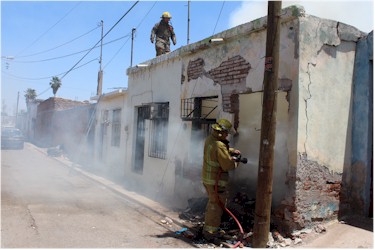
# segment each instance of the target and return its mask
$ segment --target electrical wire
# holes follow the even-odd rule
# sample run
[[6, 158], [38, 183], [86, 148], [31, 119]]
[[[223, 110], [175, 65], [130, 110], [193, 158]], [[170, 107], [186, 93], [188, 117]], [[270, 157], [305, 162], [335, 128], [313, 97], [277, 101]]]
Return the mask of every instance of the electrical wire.
[[80, 4], [82, 3], [80, 2], [79, 2], [71, 9], [61, 18], [46, 31], [35, 40], [28, 46], [25, 48], [14, 57], [17, 57], [25, 51], [31, 47], [37, 42], [51, 30], [66, 17]]
[[51, 87], [48, 87], [47, 89], [43, 91], [35, 97], [38, 97], [43, 94], [47, 92], [47, 91], [51, 89]]
[[[55, 76], [59, 76], [64, 74], [68, 71], [57, 74], [56, 74], [52, 76], [43, 77], [35, 78], [22, 77], [14, 75], [11, 74], [2, 70], [2, 73], [6, 75], [10, 76], [17, 79], [26, 80], [42, 80], [49, 79]], [[95, 58], [79, 66], [74, 68], [73, 70], [79, 69], [80, 68], [94, 61], [98, 61], [100, 59], [96, 58]]]
[[[108, 62], [108, 64], [107, 62], [103, 68], [104, 69], [112, 62], [115, 57], [119, 54], [122, 49], [127, 43], [129, 40], [128, 38], [124, 43], [116, 52]], [[151, 8], [149, 10], [140, 22], [136, 27], [137, 30], [141, 25], [145, 19], [149, 14], [154, 7], [156, 5], [157, 1], [155, 1]], [[130, 37], [130, 34], [129, 35]]]
[[[61, 56], [50, 58], [38, 60], [20, 61], [15, 60], [11, 62], [20, 63], [36, 63], [48, 61], [60, 59], [75, 55], [80, 54], [84, 52], [90, 51], [95, 48], [99, 48], [100, 46], [101, 45], [96, 45], [96, 46], [90, 49], [87, 49], [76, 52], [69, 54]], [[126, 35], [113, 40], [103, 44], [103, 46], [107, 45], [112, 43], [123, 39], [131, 35]]]
[[218, 17], [213, 31], [213, 36], [215, 34], [216, 28], [219, 20], [221, 16], [222, 12], [225, 2], [226, 1], [223, 1], [221, 9]]
[[56, 49], [68, 44], [75, 41], [84, 36], [99, 28], [101, 26], [98, 26], [85, 33], [69, 41], [57, 46], [53, 48], [42, 51], [27, 55], [23, 56], [19, 56], [18, 58], [30, 57], [36, 55], [42, 54]]
[[81, 59], [66, 72], [61, 78], [62, 79], [68, 74], [84, 59], [96, 46], [97, 45], [103, 40], [105, 36], [107, 36], [120, 21], [139, 3], [139, 1], [140, 0], [136, 1], [126, 13], [113, 25], [99, 41], [84, 55]]

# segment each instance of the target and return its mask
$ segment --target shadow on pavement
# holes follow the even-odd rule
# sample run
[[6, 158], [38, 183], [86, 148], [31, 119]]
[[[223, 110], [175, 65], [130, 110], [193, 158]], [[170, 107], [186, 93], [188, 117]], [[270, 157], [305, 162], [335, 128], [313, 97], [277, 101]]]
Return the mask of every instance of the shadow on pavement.
[[359, 228], [369, 231], [373, 232], [373, 218], [358, 216], [351, 216], [341, 220], [345, 222], [345, 224], [346, 224]]

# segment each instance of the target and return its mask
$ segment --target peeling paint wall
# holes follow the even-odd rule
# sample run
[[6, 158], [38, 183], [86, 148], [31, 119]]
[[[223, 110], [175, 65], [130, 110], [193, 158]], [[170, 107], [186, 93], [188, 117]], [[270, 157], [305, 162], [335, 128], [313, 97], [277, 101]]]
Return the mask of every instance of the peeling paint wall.
[[279, 219], [291, 229], [309, 227], [321, 221], [336, 218], [339, 212], [339, 207], [341, 200], [342, 176], [345, 169], [350, 166], [351, 152], [351, 132], [352, 126], [351, 117], [352, 93], [352, 84], [355, 54], [357, 41], [363, 34], [353, 27], [333, 21], [320, 19], [316, 17], [306, 15], [300, 18], [299, 55], [300, 59], [299, 64], [298, 114], [296, 168], [290, 168], [290, 190], [295, 190], [284, 200], [276, 213]]
[[[266, 30], [260, 29], [237, 37], [221, 44], [210, 44], [203, 50], [184, 57], [184, 64], [188, 66], [182, 70], [185, 81], [182, 85], [182, 94], [181, 98], [200, 97], [215, 95], [219, 95], [218, 112], [217, 119], [224, 118], [231, 120], [238, 134], [229, 138], [231, 142], [231, 146], [240, 149], [243, 153], [243, 157], [249, 158], [249, 163], [231, 172], [230, 185], [232, 194], [242, 191], [255, 198], [255, 192], [257, 180], [260, 127], [262, 107], [262, 95], [264, 71], [264, 58], [265, 52]], [[281, 29], [280, 61], [278, 102], [276, 143], [275, 152], [275, 174], [273, 198], [273, 204], [278, 205], [287, 195], [289, 188], [285, 183], [288, 178], [290, 163], [290, 157], [295, 158], [297, 134], [295, 129], [297, 118], [293, 115], [297, 113], [298, 97], [298, 88], [294, 85], [298, 83], [298, 63], [299, 59], [298, 50], [298, 21], [294, 19], [282, 22]], [[263, 28], [266, 19], [258, 19], [256, 25]], [[182, 166], [185, 161], [181, 160]], [[240, 29], [244, 27], [236, 27]]]
[[[280, 63], [278, 81], [278, 105], [274, 173], [273, 199], [274, 217], [291, 230], [297, 228], [308, 227], [323, 220], [335, 218], [338, 213], [341, 199], [342, 179], [344, 169], [351, 166], [352, 134], [351, 110], [352, 100], [352, 83], [356, 45], [357, 41], [363, 34], [353, 27], [333, 21], [305, 15], [303, 9], [292, 7], [284, 10], [282, 19], [280, 37]], [[246, 191], [249, 196], [255, 197], [259, 149], [260, 124], [261, 118], [266, 36], [266, 16], [220, 33], [214, 36], [224, 38], [224, 43], [209, 43], [210, 38], [183, 47], [166, 55], [159, 56], [145, 63], [149, 67], [128, 69], [129, 81], [129, 132], [132, 136], [127, 143], [127, 166], [133, 165], [136, 128], [137, 107], [153, 102], [169, 102], [168, 152], [165, 160], [150, 158], [145, 154], [144, 173], [134, 173], [128, 166], [126, 175], [135, 184], [140, 184], [146, 193], [161, 194], [176, 194], [180, 200], [206, 195], [200, 183], [200, 174], [201, 164], [198, 160], [201, 156], [190, 151], [192, 147], [201, 148], [204, 138], [197, 141], [192, 140], [193, 136], [194, 121], [181, 119], [181, 101], [195, 98], [216, 97], [217, 108], [209, 118], [225, 118], [232, 121], [238, 134], [230, 138], [231, 146], [239, 148], [243, 152], [243, 156], [249, 158], [249, 163], [231, 173], [232, 192]], [[145, 153], [147, 151], [150, 128], [150, 121], [146, 121], [146, 132]]]
[[299, 104], [298, 147], [298, 152], [306, 154], [307, 158], [318, 162], [319, 164], [326, 165], [333, 171], [342, 173], [345, 165], [350, 164], [351, 141], [351, 119], [352, 85], [356, 43], [357, 38], [352, 40], [346, 40], [341, 35], [341, 29], [345, 30], [345, 25], [337, 22], [316, 18], [312, 16], [300, 19], [300, 76], [299, 80], [300, 92]]

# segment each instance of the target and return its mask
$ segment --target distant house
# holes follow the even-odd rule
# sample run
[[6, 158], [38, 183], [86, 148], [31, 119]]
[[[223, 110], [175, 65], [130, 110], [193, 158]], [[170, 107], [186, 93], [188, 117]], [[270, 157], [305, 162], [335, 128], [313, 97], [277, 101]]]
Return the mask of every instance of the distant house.
[[95, 140], [93, 144], [93, 162], [92, 167], [101, 168], [101, 172], [108, 175], [112, 178], [119, 180], [123, 180], [124, 178], [126, 166], [125, 166], [127, 154], [126, 149], [126, 145], [129, 135], [127, 122], [127, 91], [124, 89], [120, 89], [92, 98], [97, 100], [95, 112], [95, 120], [91, 126]]
[[86, 143], [87, 137], [86, 139], [87, 129], [94, 106], [84, 102], [80, 102], [56, 97], [52, 97], [40, 103], [37, 108], [37, 113], [34, 138], [37, 145], [44, 147], [52, 147], [60, 145], [64, 145], [65, 149], [66, 150], [71, 153], [77, 153], [78, 145]]
[[[360, 133], [361, 138], [368, 137], [372, 123], [372, 91], [364, 97], [352, 93], [359, 82], [353, 80], [360, 67], [367, 69], [365, 77], [359, 77], [362, 90], [372, 88], [372, 41], [366, 34], [351, 26], [338, 22], [307, 15], [301, 7], [292, 6], [283, 10], [280, 37], [280, 51], [279, 90], [277, 94], [277, 121], [274, 168], [273, 197], [274, 218], [290, 230], [311, 226], [320, 221], [335, 218], [339, 212], [354, 212], [366, 215], [372, 202], [370, 191], [372, 180], [372, 163], [369, 152], [362, 159], [359, 174], [353, 162], [353, 150], [372, 152], [372, 141], [367, 139], [363, 145], [352, 144], [354, 134]], [[124, 105], [126, 111], [121, 140], [121, 147], [124, 154], [124, 174], [127, 184], [157, 199], [174, 196], [173, 204], [183, 206], [190, 197], [206, 196], [200, 181], [203, 141], [210, 131], [210, 126], [216, 119], [225, 118], [230, 119], [239, 133], [231, 138], [231, 145], [240, 149], [250, 162], [231, 173], [231, 193], [244, 192], [255, 199], [259, 152], [267, 19], [263, 17], [225, 31], [203, 40], [180, 48], [170, 53], [142, 63], [143, 67], [134, 67], [127, 70], [129, 87]], [[362, 108], [366, 111], [365, 118], [366, 131], [354, 129], [361, 122], [358, 116], [352, 121], [352, 115], [358, 114]], [[354, 187], [362, 190], [355, 196], [361, 201], [354, 206], [351, 194]], [[353, 182], [360, 174], [362, 182]], [[222, 38], [217, 43], [211, 38]], [[358, 111], [357, 100], [362, 107]], [[361, 53], [369, 56], [358, 57]], [[360, 48], [359, 43], [367, 44]]]

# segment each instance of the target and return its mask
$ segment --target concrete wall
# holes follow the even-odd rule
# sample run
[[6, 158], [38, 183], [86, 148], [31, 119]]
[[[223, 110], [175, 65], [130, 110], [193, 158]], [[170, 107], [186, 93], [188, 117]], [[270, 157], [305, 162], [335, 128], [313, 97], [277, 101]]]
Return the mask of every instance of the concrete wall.
[[[244, 152], [244, 157], [250, 157], [250, 163], [232, 174], [232, 179], [235, 184], [233, 192], [246, 189], [251, 191], [251, 196], [255, 197], [256, 178], [259, 150], [259, 131], [253, 131], [253, 127], [249, 128], [248, 124], [255, 124], [259, 130], [262, 105], [260, 92], [263, 88], [264, 63], [266, 32], [266, 17], [248, 23], [215, 35], [215, 37], [223, 37], [225, 42], [220, 44], [210, 43], [209, 38], [146, 62], [147, 68], [133, 68], [128, 70], [129, 80], [129, 107], [134, 108], [143, 104], [153, 102], [170, 102], [168, 145], [168, 159], [162, 160], [147, 157], [145, 152], [145, 166], [142, 174], [134, 173], [129, 167], [126, 175], [145, 189], [169, 194], [178, 193], [185, 202], [188, 198], [205, 195], [200, 179], [200, 175], [202, 160], [200, 155], [190, 152], [193, 144], [195, 148], [203, 148], [204, 137], [197, 141], [191, 140], [192, 122], [188, 121], [182, 121], [180, 115], [180, 105], [181, 99], [200, 97], [218, 96], [218, 107], [213, 118], [226, 118], [232, 121], [239, 134], [232, 139], [231, 146], [237, 147]], [[275, 161], [277, 165], [274, 200], [277, 205], [283, 199], [288, 188], [285, 181], [289, 171], [289, 157], [296, 155], [296, 142], [296, 118], [289, 114], [296, 114], [297, 106], [297, 87], [292, 86], [298, 83], [298, 16], [300, 12], [290, 7], [286, 12], [282, 22], [280, 54], [279, 93], [278, 102], [280, 106], [278, 121], [277, 151]], [[129, 127], [133, 137], [128, 144], [133, 155], [127, 165], [134, 164], [134, 154], [136, 119], [136, 111], [131, 109], [129, 115], [133, 120]], [[180, 169], [184, 173], [181, 179], [179, 173]], [[150, 124], [146, 123], [146, 133]], [[148, 143], [146, 134], [146, 148]]]
[[[150, 65], [149, 67], [136, 69], [129, 76], [129, 89], [128, 108], [127, 113], [129, 117], [127, 124], [129, 128], [129, 137], [127, 142], [126, 167], [126, 183], [129, 187], [148, 194], [154, 197], [160, 194], [163, 196], [173, 195], [175, 183], [174, 177], [175, 169], [175, 157], [184, 153], [181, 143], [182, 123], [180, 117], [180, 97], [181, 75], [181, 62], [180, 58], [174, 58], [170, 60], [161, 61], [155, 66]], [[135, 159], [137, 128], [138, 107], [148, 104], [159, 102], [169, 102], [169, 111], [167, 145], [167, 155], [166, 160], [148, 156], [149, 149], [150, 129], [150, 120], [146, 120], [145, 129], [144, 159], [143, 170], [140, 172], [134, 171], [137, 163]], [[164, 58], [168, 55], [159, 56], [158, 60]]]
[[[343, 171], [351, 166], [352, 134], [352, 83], [357, 40], [365, 35], [353, 27], [344, 24], [307, 15], [302, 8], [291, 7], [284, 10], [281, 25], [279, 83], [274, 173], [273, 202], [275, 218], [285, 225], [286, 230], [311, 226], [323, 220], [335, 218], [339, 211]], [[126, 174], [133, 184], [139, 184], [145, 192], [156, 194], [178, 194], [181, 200], [204, 195], [200, 182], [201, 157], [191, 150], [193, 144], [198, 149], [202, 147], [203, 139], [192, 140], [192, 121], [180, 119], [180, 101], [185, 99], [217, 96], [217, 109], [213, 118], [228, 118], [239, 133], [231, 138], [231, 146], [238, 147], [249, 160], [249, 164], [238, 169], [231, 173], [231, 192], [246, 191], [249, 196], [255, 197], [259, 149], [260, 128], [266, 35], [266, 16], [215, 35], [224, 39], [224, 43], [210, 43], [211, 37], [146, 62], [147, 68], [132, 68], [127, 71], [129, 78], [129, 116], [132, 120], [129, 124], [129, 131], [133, 136], [128, 143], [128, 155], [127, 166], [134, 164], [137, 107], [153, 102], [169, 102], [168, 152], [165, 160], [154, 159], [147, 156], [149, 130], [150, 122], [146, 121], [146, 132], [144, 169], [142, 173], [136, 173], [128, 166]]]
[[[124, 178], [125, 170], [127, 143], [129, 136], [127, 129], [127, 92], [124, 90], [117, 90], [103, 95], [99, 98], [95, 112], [95, 121], [92, 123], [95, 131], [95, 145], [93, 154], [94, 154], [95, 161], [92, 167], [100, 168], [101, 173], [109, 176], [114, 179], [119, 180]], [[120, 110], [121, 114], [120, 145], [118, 146], [112, 145], [113, 121], [113, 110]], [[105, 112], [107, 112], [108, 116], [104, 117]]]
[[300, 18], [299, 35], [299, 59], [298, 100], [297, 153], [296, 151], [297, 164], [291, 168], [292, 178], [291, 189], [295, 189], [295, 194], [289, 196], [283, 203], [284, 207], [290, 205], [284, 212], [283, 220], [288, 222], [291, 227], [304, 227], [328, 219], [335, 218], [339, 211], [341, 185], [344, 169], [350, 166], [351, 152], [351, 136], [352, 124], [351, 116], [352, 94], [352, 82], [356, 47], [356, 43], [363, 34], [359, 30], [344, 24], [307, 15]]

